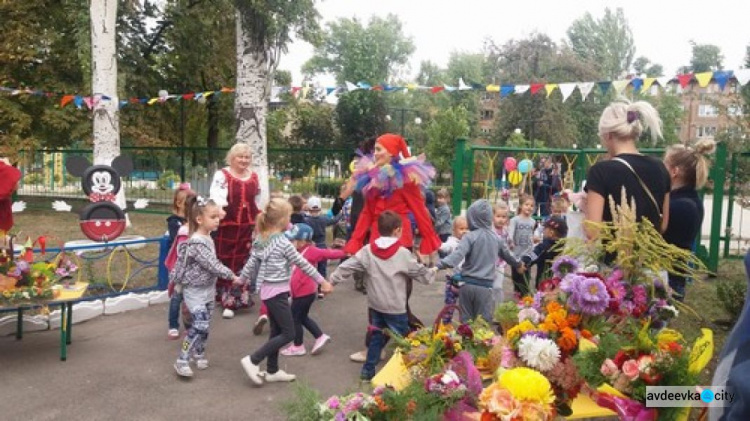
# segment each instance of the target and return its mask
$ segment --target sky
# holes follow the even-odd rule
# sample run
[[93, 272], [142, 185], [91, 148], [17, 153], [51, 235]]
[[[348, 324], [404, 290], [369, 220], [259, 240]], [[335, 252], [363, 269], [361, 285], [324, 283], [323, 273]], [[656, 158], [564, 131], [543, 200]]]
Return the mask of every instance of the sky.
[[[691, 52], [690, 39], [699, 44], [711, 44], [719, 46], [724, 56], [724, 68], [728, 70], [739, 69], [744, 62], [746, 48], [750, 43], [750, 0], [733, 0], [717, 3], [722, 7], [714, 7], [713, 3], [693, 3], [671, 0], [524, 0], [520, 1], [482, 0], [324, 0], [316, 2], [323, 24], [342, 18], [356, 17], [366, 23], [373, 15], [384, 16], [390, 13], [397, 15], [403, 24], [403, 33], [412, 37], [416, 48], [405, 74], [413, 81], [422, 60], [430, 60], [445, 68], [451, 51], [480, 52], [486, 38], [492, 38], [499, 46], [512, 39], [523, 39], [535, 32], [547, 34], [557, 43], [567, 38], [565, 33], [574, 20], [589, 12], [595, 19], [602, 17], [606, 6], [611, 9], [622, 8], [632, 31], [636, 47], [636, 57], [644, 56], [664, 67], [666, 76], [676, 75], [678, 67], [690, 64]], [[302, 41], [295, 41], [281, 60], [279, 68], [292, 71], [295, 86], [302, 82], [301, 67], [312, 55], [313, 47]], [[322, 75], [316, 80], [324, 86], [333, 86], [333, 77]]]

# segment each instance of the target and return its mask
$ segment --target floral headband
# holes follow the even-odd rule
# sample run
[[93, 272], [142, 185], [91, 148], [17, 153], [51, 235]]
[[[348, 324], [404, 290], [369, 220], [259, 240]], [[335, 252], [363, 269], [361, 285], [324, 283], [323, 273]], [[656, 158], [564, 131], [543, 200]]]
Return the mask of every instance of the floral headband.
[[191, 184], [189, 183], [180, 183], [178, 187], [179, 192], [180, 191], [191, 190]]

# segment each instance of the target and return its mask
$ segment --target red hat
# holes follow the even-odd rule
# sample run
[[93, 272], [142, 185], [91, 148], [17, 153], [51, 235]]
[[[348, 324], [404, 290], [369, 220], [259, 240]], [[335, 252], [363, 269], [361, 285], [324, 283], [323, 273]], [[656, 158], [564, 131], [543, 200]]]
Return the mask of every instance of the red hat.
[[378, 143], [386, 149], [390, 155], [397, 158], [400, 152], [402, 157], [407, 159], [410, 155], [406, 142], [402, 136], [395, 134], [387, 133], [377, 138], [376, 143]]

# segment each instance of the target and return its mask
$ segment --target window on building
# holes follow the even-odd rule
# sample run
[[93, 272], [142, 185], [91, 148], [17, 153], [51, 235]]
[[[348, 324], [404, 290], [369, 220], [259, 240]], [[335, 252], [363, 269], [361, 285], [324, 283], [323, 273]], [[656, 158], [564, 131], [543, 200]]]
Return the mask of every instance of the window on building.
[[744, 114], [743, 107], [740, 105], [729, 105], [727, 108], [727, 114], [730, 116], [743, 116]]
[[486, 110], [482, 110], [481, 115], [481, 119], [484, 120], [490, 120], [492, 119], [494, 115], [494, 111], [492, 110], [484, 109]]
[[717, 130], [716, 126], [698, 126], [697, 129], [697, 138], [711, 137], [715, 136], [717, 132]]
[[716, 106], [709, 104], [701, 104], [699, 105], [698, 116], [701, 117], [713, 117], [718, 116], [718, 110]]
[[484, 135], [491, 135], [492, 131], [492, 129], [487, 127], [482, 127], [480, 130], [480, 132]]
[[482, 101], [491, 101], [494, 97], [493, 93], [489, 92], [483, 92], [481, 98]]

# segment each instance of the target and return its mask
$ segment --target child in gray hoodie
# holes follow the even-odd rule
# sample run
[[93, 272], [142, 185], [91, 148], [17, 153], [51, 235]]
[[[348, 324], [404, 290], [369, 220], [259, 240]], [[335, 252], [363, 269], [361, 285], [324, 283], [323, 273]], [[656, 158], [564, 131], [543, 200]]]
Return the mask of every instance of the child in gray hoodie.
[[498, 256], [522, 273], [525, 269], [524, 265], [516, 259], [510, 251], [505, 241], [498, 237], [494, 230], [492, 206], [485, 199], [480, 199], [472, 204], [467, 211], [467, 218], [470, 232], [464, 235], [455, 251], [440, 261], [437, 266], [440, 270], [447, 267], [456, 267], [462, 260], [461, 279], [462, 284], [459, 294], [459, 305], [461, 321], [465, 323], [481, 315], [486, 321], [491, 322], [493, 315], [493, 302], [492, 289], [495, 278], [495, 267]]

